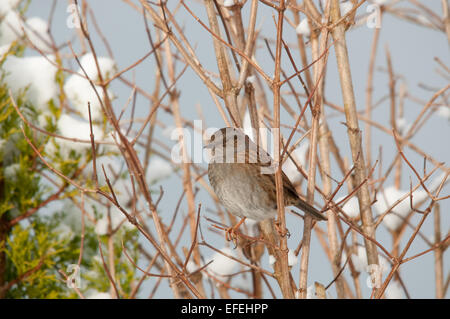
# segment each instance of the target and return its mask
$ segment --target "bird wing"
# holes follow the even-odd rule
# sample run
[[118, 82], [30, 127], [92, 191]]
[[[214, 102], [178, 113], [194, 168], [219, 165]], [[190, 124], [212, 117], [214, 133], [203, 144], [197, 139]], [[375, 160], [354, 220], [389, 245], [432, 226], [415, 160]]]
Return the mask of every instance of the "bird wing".
[[[272, 202], [277, 203], [276, 192], [275, 171], [277, 168], [273, 165], [273, 161], [268, 153], [263, 149], [259, 147], [246, 136], [245, 140], [246, 144], [249, 148], [249, 151], [245, 153], [247, 164], [253, 166], [254, 169], [259, 171], [258, 178], [260, 182], [259, 184], [264, 188], [269, 198]], [[292, 205], [311, 215], [316, 219], [321, 220], [327, 220], [327, 218], [311, 205], [309, 204], [299, 196], [295, 188], [289, 179], [283, 171], [281, 171], [285, 204], [288, 206]], [[256, 160], [254, 157], [256, 154]]]
[[[315, 208], [299, 196], [295, 188], [285, 173], [281, 171], [283, 185], [283, 189], [285, 201], [286, 205], [292, 205], [298, 208], [304, 212], [310, 214], [314, 218], [318, 220], [326, 220], [328, 219]], [[277, 203], [276, 194], [276, 189], [275, 174], [260, 174], [261, 185], [266, 185], [267, 193], [269, 197], [273, 202]]]

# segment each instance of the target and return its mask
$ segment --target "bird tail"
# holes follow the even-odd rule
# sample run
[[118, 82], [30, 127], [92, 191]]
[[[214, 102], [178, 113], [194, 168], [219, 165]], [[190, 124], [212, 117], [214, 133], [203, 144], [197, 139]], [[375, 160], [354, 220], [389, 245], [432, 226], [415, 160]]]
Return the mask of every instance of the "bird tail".
[[295, 206], [304, 212], [310, 214], [314, 219], [319, 220], [327, 220], [327, 217], [323, 215], [315, 208], [311, 205], [304, 201], [305, 200], [300, 199], [296, 204]]

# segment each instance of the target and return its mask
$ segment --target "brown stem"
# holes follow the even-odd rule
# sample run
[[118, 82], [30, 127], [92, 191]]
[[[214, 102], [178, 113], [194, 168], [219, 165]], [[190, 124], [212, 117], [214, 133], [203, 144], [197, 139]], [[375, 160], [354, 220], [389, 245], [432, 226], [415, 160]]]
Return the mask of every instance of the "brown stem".
[[274, 122], [273, 126], [276, 131], [274, 135], [275, 139], [275, 163], [279, 164], [275, 175], [278, 215], [278, 223], [280, 229], [283, 234], [280, 238], [279, 246], [280, 250], [276, 257], [275, 268], [277, 278], [284, 298], [293, 299], [294, 295], [292, 288], [287, 256], [288, 252], [286, 233], [286, 226], [284, 205], [283, 186], [280, 161], [281, 150], [280, 113], [280, 86], [282, 43], [283, 27], [285, 7], [285, 1], [281, 0], [278, 8], [277, 35], [275, 62], [275, 67], [273, 83], [273, 91], [274, 99], [273, 104], [274, 118]]
[[[214, 36], [213, 40], [217, 63], [223, 87], [223, 95], [226, 107], [228, 108], [234, 126], [238, 127], [242, 127], [242, 121], [239, 113], [235, 91], [232, 83], [230, 71], [230, 66], [225, 48], [221, 42], [216, 38]], [[220, 31], [213, 0], [205, 0], [204, 2], [206, 9], [211, 30], [216, 35], [220, 36]]]
[[[439, 194], [449, 174], [447, 174], [442, 180], [437, 190], [435, 196], [429, 196], [432, 198], [431, 202], [427, 208], [422, 212], [422, 217], [417, 225], [408, 241], [405, 246], [398, 258], [394, 258], [394, 264], [392, 268], [387, 277], [380, 288], [376, 290], [374, 296], [379, 299], [383, 294], [392, 278], [397, 272], [400, 266], [404, 262], [405, 256], [412, 244], [424, 223], [426, 219], [431, 212], [433, 207], [436, 203], [435, 199]], [[423, 186], [423, 182], [419, 177], [420, 182]]]
[[450, 10], [448, 2], [448, 0], [441, 0], [442, 4], [443, 16], [443, 21], [445, 26], [445, 30], [449, 44], [450, 44]]
[[[355, 181], [356, 185], [360, 184], [365, 180], [367, 176], [361, 137], [361, 133], [358, 122], [358, 117], [356, 109], [356, 104], [353, 87], [348, 54], [345, 37], [345, 25], [339, 24], [332, 29], [332, 35], [335, 41], [335, 50], [342, 92], [346, 119], [347, 130], [352, 154], [352, 158], [355, 168]], [[371, 210], [371, 202], [368, 185], [365, 182], [357, 192], [361, 218], [363, 225], [362, 230], [368, 237], [375, 238], [375, 231], [373, 223], [373, 218]], [[376, 247], [373, 242], [365, 238], [365, 243], [367, 254], [368, 264], [378, 264], [378, 255]], [[340, 19], [339, 0], [332, 0], [331, 5], [331, 18], [333, 22]]]
[[[444, 247], [440, 246], [435, 249], [435, 274], [436, 296], [437, 299], [443, 299], [445, 295], [444, 288], [444, 276], [443, 259]], [[437, 243], [441, 242], [441, 227], [440, 208], [439, 204], [437, 204], [434, 211], [434, 230], [435, 234], [434, 238], [434, 242]]]
[[[373, 106], [372, 104], [373, 88], [373, 81], [375, 65], [376, 55], [379, 37], [381, 28], [375, 28], [373, 36], [369, 66], [367, 81], [366, 92], [366, 101], [365, 116], [370, 120]], [[371, 141], [371, 125], [367, 122], [365, 122], [364, 130], [365, 134], [366, 156], [368, 166], [370, 166], [372, 162]]]

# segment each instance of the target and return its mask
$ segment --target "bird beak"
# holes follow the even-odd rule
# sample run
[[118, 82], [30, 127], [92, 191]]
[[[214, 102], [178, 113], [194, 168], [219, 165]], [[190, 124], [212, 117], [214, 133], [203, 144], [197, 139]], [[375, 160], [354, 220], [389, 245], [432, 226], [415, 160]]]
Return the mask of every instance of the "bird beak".
[[212, 149], [214, 147], [214, 143], [212, 142], [207, 144], [202, 148], [207, 149]]

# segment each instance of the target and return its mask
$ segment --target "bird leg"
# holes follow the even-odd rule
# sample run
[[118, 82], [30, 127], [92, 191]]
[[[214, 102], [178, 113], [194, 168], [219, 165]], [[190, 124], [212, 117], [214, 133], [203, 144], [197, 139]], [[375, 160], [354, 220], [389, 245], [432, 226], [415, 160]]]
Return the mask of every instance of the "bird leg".
[[235, 241], [237, 237], [238, 229], [244, 222], [246, 218], [247, 217], [243, 217], [237, 224], [231, 227], [226, 228], [216, 225], [212, 225], [217, 228], [225, 231], [225, 237], [227, 241], [231, 241], [235, 242]]
[[276, 230], [279, 234], [282, 238], [283, 237], [287, 236], [288, 239], [290, 237], [290, 233], [288, 229], [287, 228], [283, 230], [281, 228], [280, 222], [278, 219], [274, 221], [274, 226]]
[[233, 240], [233, 241], [235, 240], [237, 236], [238, 228], [243, 224], [246, 219], [246, 217], [243, 217], [235, 226], [227, 228], [225, 231], [226, 231], [226, 237], [227, 241]]

